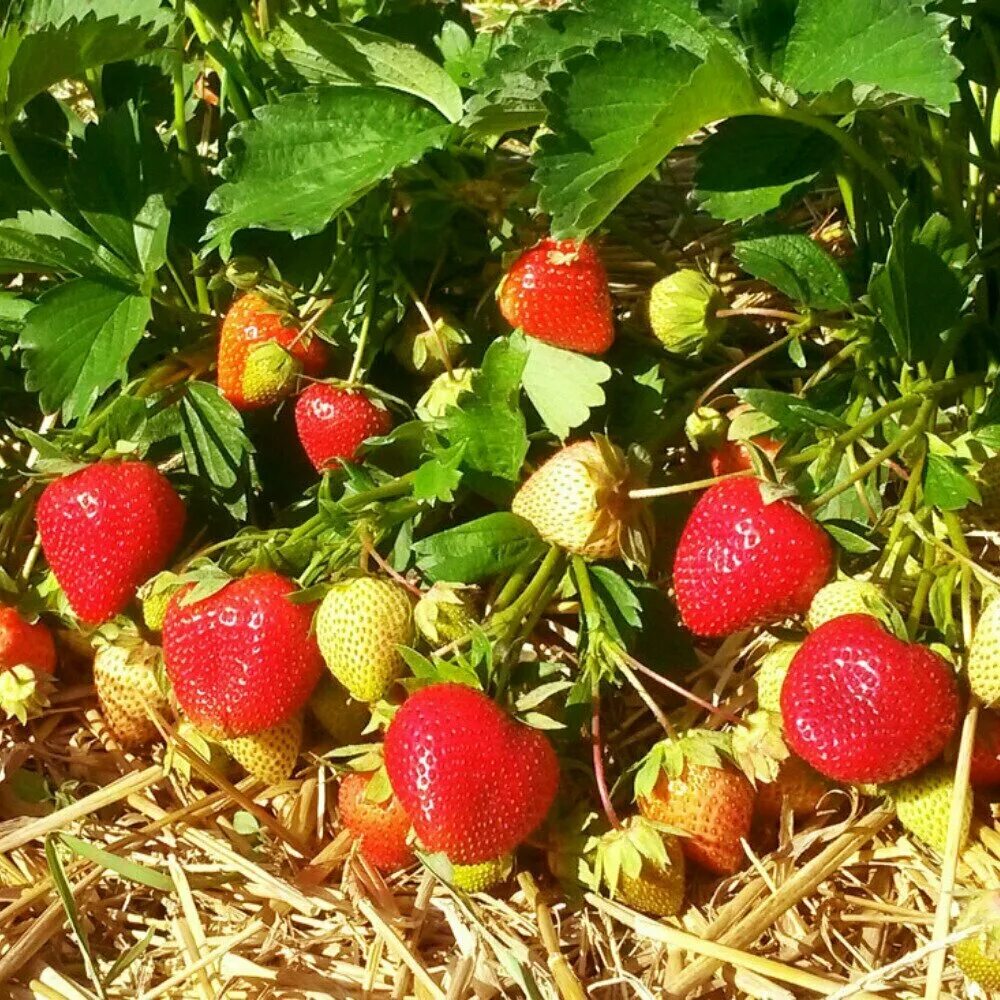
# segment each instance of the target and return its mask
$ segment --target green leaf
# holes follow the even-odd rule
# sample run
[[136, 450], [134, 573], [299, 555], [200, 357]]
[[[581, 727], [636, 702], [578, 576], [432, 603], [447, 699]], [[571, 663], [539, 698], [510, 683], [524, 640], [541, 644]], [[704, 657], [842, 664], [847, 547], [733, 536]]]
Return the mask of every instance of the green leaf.
[[747, 116], [727, 120], [699, 146], [694, 195], [703, 209], [716, 218], [725, 221], [745, 221], [777, 208], [810, 185], [833, 161], [837, 148], [832, 139], [817, 130], [795, 123], [767, 117]]
[[412, 494], [415, 499], [420, 500], [451, 502], [454, 500], [454, 490], [461, 484], [462, 475], [459, 469], [465, 449], [465, 444], [461, 442], [451, 448], [443, 449], [417, 468], [414, 475]]
[[613, 607], [627, 624], [635, 628], [641, 627], [642, 622], [641, 615], [642, 607], [641, 603], [626, 579], [608, 567], [600, 565], [592, 565], [589, 569], [595, 585], [605, 603]]
[[198, 381], [189, 382], [179, 408], [183, 427], [180, 436], [186, 466], [191, 475], [214, 485], [220, 492], [227, 506], [238, 517], [246, 514], [246, 488], [252, 481], [253, 474], [252, 457], [254, 448], [244, 432], [241, 415], [221, 394], [216, 386]]
[[859, 530], [853, 530], [841, 524], [824, 521], [823, 527], [844, 551], [856, 554], [863, 554], [878, 551], [878, 547], [861, 534], [859, 532], [861, 526], [855, 525], [851, 526]]
[[808, 431], [820, 427], [841, 430], [846, 429], [846, 424], [837, 416], [815, 407], [804, 400], [791, 394], [761, 389], [740, 389], [735, 391], [739, 398], [778, 423], [780, 427], [795, 431]]
[[398, 168], [416, 161], [429, 149], [443, 147], [452, 127], [435, 111], [405, 94], [380, 88], [330, 87], [313, 92], [289, 95], [256, 110], [254, 120], [237, 124], [230, 133], [227, 157], [220, 170], [226, 182], [211, 195], [208, 206], [220, 216], [208, 225], [209, 247], [221, 246], [228, 255], [233, 235], [242, 228], [255, 227], [289, 232], [297, 236], [321, 231], [330, 220]]
[[65, 833], [59, 833], [59, 839], [74, 853], [101, 866], [106, 869], [114, 872], [124, 879], [164, 892], [173, 893], [175, 889], [173, 880], [167, 875], [104, 850], [89, 842]]
[[450, 409], [442, 422], [442, 434], [453, 446], [465, 443], [463, 462], [466, 467], [509, 480], [517, 478], [527, 453], [528, 443], [524, 417], [519, 406], [520, 387], [528, 351], [521, 340], [507, 338], [495, 340], [486, 352], [481, 368], [474, 376], [470, 392], [460, 397], [459, 405]]
[[914, 206], [909, 201], [899, 210], [893, 224], [892, 241], [886, 263], [875, 267], [869, 284], [869, 294], [876, 312], [903, 360], [912, 363], [932, 360], [940, 346], [942, 334], [958, 322], [967, 292], [959, 275], [939, 254], [934, 228], [917, 231]]
[[0, 291], [0, 331], [18, 333], [23, 327], [27, 314], [34, 305], [30, 300], [19, 297], [16, 293], [9, 291]]
[[536, 161], [540, 208], [553, 216], [551, 229], [556, 238], [583, 236], [598, 226], [629, 192], [654, 169], [679, 143], [712, 121], [751, 111], [760, 102], [754, 84], [744, 67], [726, 49], [714, 44], [703, 59], [673, 45], [660, 34], [644, 38], [630, 37], [620, 43], [602, 43], [591, 53], [569, 60], [567, 71], [552, 80], [553, 91], [547, 101], [553, 134], [541, 136]]
[[144, 955], [152, 941], [156, 928], [151, 926], [146, 933], [130, 948], [118, 957], [105, 975], [105, 983], [109, 986], [113, 985], [118, 978], [140, 958]]
[[926, 503], [947, 512], [964, 509], [970, 501], [981, 502], [981, 498], [978, 488], [970, 478], [966, 476], [952, 459], [929, 451], [926, 461], [923, 480], [924, 496]]
[[0, 116], [6, 124], [11, 122], [30, 99], [65, 79], [82, 79], [87, 72], [109, 63], [128, 60], [157, 47], [160, 33], [148, 29], [142, 22], [142, 14], [124, 22], [116, 16], [100, 17], [95, 13], [82, 13], [78, 5], [73, 19], [31, 30], [10, 24], [0, 36]]
[[[172, 12], [163, 8], [159, 0], [87, 0], [85, 12], [100, 19], [116, 19], [122, 22], [131, 22], [137, 19], [141, 25], [163, 26], [173, 19]], [[24, 15], [25, 24], [33, 30], [38, 30], [47, 26], [60, 26], [72, 20], [79, 20], [81, 16], [81, 5], [79, 0], [29, 0]]]
[[949, 19], [928, 12], [908, 0], [798, 0], [794, 23], [784, 55], [782, 79], [803, 94], [822, 95], [841, 90], [849, 100], [838, 103], [844, 111], [901, 97], [922, 100], [932, 108], [943, 112], [959, 97], [955, 83], [962, 66], [948, 51], [947, 34]]
[[837, 262], [813, 240], [802, 234], [784, 234], [737, 242], [734, 246], [734, 255], [742, 267], [752, 275], [769, 283], [795, 301], [816, 309], [844, 309], [851, 301], [850, 290], [846, 279]]
[[102, 282], [79, 278], [58, 286], [42, 295], [35, 308], [28, 313], [19, 342], [24, 354], [27, 388], [39, 392], [42, 409], [48, 414], [61, 410], [67, 422], [87, 416], [103, 392], [126, 379], [129, 358], [142, 337], [151, 316], [150, 301], [145, 297]]
[[527, 560], [540, 558], [547, 548], [528, 522], [510, 512], [497, 512], [447, 530], [414, 543], [417, 566], [433, 581], [447, 581], [457, 583], [473, 583], [513, 569]]
[[84, 218], [104, 242], [141, 274], [152, 274], [165, 262], [170, 214], [165, 201], [170, 169], [169, 160], [161, 140], [149, 122], [140, 120], [134, 109], [130, 106], [111, 110], [87, 128], [82, 141], [75, 145], [76, 158], [70, 172], [70, 187], [76, 204]]
[[528, 397], [550, 431], [562, 440], [573, 430], [588, 421], [592, 410], [605, 404], [605, 395], [601, 385], [611, 377], [611, 368], [604, 362], [573, 352], [557, 348], [534, 338], [524, 338], [528, 354], [522, 378], [523, 387]]
[[463, 100], [459, 87], [443, 69], [412, 45], [347, 24], [335, 24], [314, 16], [292, 13], [283, 18], [286, 31], [277, 35], [277, 48], [281, 55], [308, 82], [318, 84], [339, 84], [389, 88], [410, 94], [427, 102], [453, 123], [462, 116]]

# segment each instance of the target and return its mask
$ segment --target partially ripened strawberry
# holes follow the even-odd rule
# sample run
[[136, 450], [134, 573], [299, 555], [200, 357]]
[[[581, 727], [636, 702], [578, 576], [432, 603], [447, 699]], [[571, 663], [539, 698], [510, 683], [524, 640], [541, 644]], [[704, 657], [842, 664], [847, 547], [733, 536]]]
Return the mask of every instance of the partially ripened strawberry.
[[122, 611], [134, 597], [137, 587], [163, 568], [180, 541], [185, 521], [185, 506], [168, 481], [153, 465], [143, 462], [100, 462], [51, 482], [44, 490], [37, 505], [36, 516], [42, 550], [74, 613], [86, 622], [98, 625]]
[[825, 780], [797, 756], [789, 755], [780, 765], [776, 778], [769, 782], [761, 782], [757, 784], [756, 807], [759, 814], [769, 819], [779, 819], [786, 806], [794, 816], [813, 814], [820, 801], [830, 788]]
[[673, 576], [678, 606], [685, 625], [700, 636], [722, 636], [755, 625], [775, 623], [793, 614], [804, 613], [832, 570], [833, 556], [829, 537], [814, 521], [785, 499], [765, 502], [758, 479], [748, 478], [719, 482], [703, 495], [688, 518], [676, 553]]
[[593, 246], [586, 242], [546, 239], [520, 255], [505, 276], [497, 293], [500, 310], [506, 320], [529, 335], [558, 347], [588, 354], [602, 354], [615, 341], [611, 299], [606, 272]]
[[0, 605], [0, 679], [0, 709], [8, 718], [17, 718], [23, 722], [46, 704], [48, 682], [56, 667], [56, 652], [51, 633], [43, 622], [29, 622], [12, 607]]
[[556, 757], [544, 734], [514, 720], [482, 692], [457, 684], [434, 684], [411, 695], [392, 720], [385, 738], [385, 759], [390, 781], [426, 850], [445, 852], [454, 863], [469, 864], [490, 860], [511, 851], [542, 822], [555, 796], [560, 774]]
[[405, 665], [398, 647], [412, 644], [414, 637], [412, 602], [408, 591], [396, 581], [373, 576], [350, 578], [334, 585], [325, 596], [316, 617], [316, 635], [324, 660], [333, 675], [355, 699], [365, 702], [376, 701], [403, 671]]
[[973, 693], [986, 705], [994, 707], [1000, 706], [1000, 599], [994, 599], [984, 609], [978, 622], [969, 651], [966, 669], [969, 685]]
[[164, 625], [163, 644], [166, 667], [178, 703], [190, 719], [209, 736], [216, 739], [250, 735], [285, 723], [303, 708], [322, 672], [322, 661], [315, 638], [311, 635], [312, 605], [293, 603], [289, 598], [297, 589], [291, 581], [273, 572], [258, 572], [230, 583], [203, 600], [185, 605], [186, 589], [177, 593], [171, 602]]
[[977, 787], [987, 787], [1000, 785], [1000, 714], [990, 710], [982, 710], [979, 716], [972, 754], [970, 772], [970, 782]]
[[158, 737], [159, 731], [153, 719], [154, 714], [165, 716], [169, 709], [168, 698], [161, 688], [157, 673], [163, 661], [160, 650], [143, 641], [137, 634], [123, 633], [96, 639], [93, 668], [94, 682], [104, 718], [111, 732], [122, 746], [132, 748], [151, 742]]
[[[891, 786], [889, 793], [896, 809], [897, 817], [902, 825], [922, 841], [940, 853], [945, 850], [950, 819], [951, 804], [955, 787], [953, 766], [935, 765]], [[971, 788], [966, 788], [963, 797], [963, 825], [959, 847], [964, 846], [971, 820], [973, 804]]]
[[274, 405], [293, 391], [299, 374], [314, 376], [320, 375], [327, 359], [327, 351], [322, 341], [310, 333], [303, 334], [297, 326], [287, 323], [281, 312], [257, 292], [248, 292], [233, 302], [224, 319], [220, 335], [217, 364], [219, 390], [232, 404], [243, 411]]
[[295, 417], [299, 440], [317, 472], [335, 466], [339, 460], [351, 461], [356, 458], [363, 442], [369, 438], [387, 434], [392, 425], [392, 416], [385, 407], [371, 399], [363, 390], [346, 388], [326, 383], [314, 383], [301, 394], [296, 404]]
[[972, 899], [968, 904], [955, 930], [982, 926], [978, 932], [957, 942], [953, 948], [957, 965], [966, 976], [991, 995], [1000, 989], [1000, 891], [994, 890]]
[[914, 773], [939, 755], [954, 731], [958, 715], [958, 696], [954, 674], [942, 658], [924, 646], [899, 641], [869, 615], [847, 615], [821, 625], [804, 641], [791, 664], [782, 689], [781, 703], [786, 737], [790, 747], [818, 771], [834, 780], [871, 783], [894, 781]]
[[722, 760], [718, 765], [695, 763], [690, 753], [684, 753], [669, 761], [648, 793], [637, 798], [640, 810], [645, 817], [688, 834], [681, 838], [681, 847], [688, 859], [717, 874], [731, 875], [742, 867], [746, 858], [742, 843], [750, 831], [755, 799], [754, 788], [744, 775]]
[[221, 745], [229, 756], [238, 763], [251, 775], [270, 784], [276, 784], [290, 777], [300, 752], [302, 739], [302, 713], [297, 713], [289, 719], [275, 726], [256, 733], [222, 740]]
[[515, 495], [511, 508], [514, 513], [530, 522], [542, 538], [572, 553], [593, 559], [610, 559], [624, 556], [641, 564], [648, 545], [649, 525], [643, 518], [644, 508], [628, 496], [632, 483], [626, 457], [618, 447], [601, 435], [565, 446], [553, 455], [528, 478]]
[[407, 838], [411, 828], [410, 820], [396, 796], [390, 793], [386, 798], [374, 798], [367, 793], [375, 772], [355, 772], [344, 776], [338, 794], [338, 808], [343, 825], [355, 835], [361, 855], [371, 864], [385, 873], [408, 867], [416, 859]]
[[[741, 441], [728, 440], [708, 454], [712, 476], [720, 476], [753, 469], [751, 452], [747, 445]], [[752, 439], [752, 443], [772, 459], [776, 457], [784, 443], [767, 435], [760, 435]]]
[[473, 864], [455, 864], [452, 868], [452, 884], [457, 888], [469, 893], [484, 892], [494, 887], [508, 878], [512, 869], [512, 854], [507, 854], [500, 857]]

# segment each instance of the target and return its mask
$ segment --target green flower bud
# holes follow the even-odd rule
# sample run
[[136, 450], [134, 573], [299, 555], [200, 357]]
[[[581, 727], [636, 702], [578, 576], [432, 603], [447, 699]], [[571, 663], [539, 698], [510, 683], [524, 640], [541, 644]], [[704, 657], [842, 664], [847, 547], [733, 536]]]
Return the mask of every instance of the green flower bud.
[[469, 343], [469, 337], [454, 325], [451, 319], [442, 314], [435, 319], [433, 331], [428, 328], [422, 316], [414, 311], [409, 317], [393, 346], [393, 352], [402, 365], [412, 372], [427, 376], [436, 375], [445, 371], [458, 360], [465, 345]]
[[697, 356], [717, 341], [726, 328], [725, 320], [719, 319], [716, 314], [726, 303], [719, 289], [697, 270], [678, 270], [657, 282], [651, 290], [648, 306], [650, 327], [669, 352], [689, 357]]
[[688, 416], [685, 422], [685, 432], [693, 448], [697, 451], [709, 451], [721, 445], [725, 439], [728, 425], [727, 419], [715, 409], [711, 407], [699, 407]]
[[415, 412], [420, 419], [428, 421], [443, 417], [450, 407], [458, 404], [459, 397], [466, 392], [471, 391], [474, 369], [458, 368], [440, 375], [433, 381], [416, 405]]
[[475, 604], [470, 596], [471, 588], [449, 583], [435, 583], [419, 600], [414, 609], [414, 621], [420, 634], [432, 645], [442, 645], [466, 635], [477, 620]]
[[264, 265], [255, 258], [247, 256], [237, 256], [230, 259], [226, 264], [223, 272], [227, 281], [233, 286], [245, 291], [251, 290], [257, 286], [264, 271]]

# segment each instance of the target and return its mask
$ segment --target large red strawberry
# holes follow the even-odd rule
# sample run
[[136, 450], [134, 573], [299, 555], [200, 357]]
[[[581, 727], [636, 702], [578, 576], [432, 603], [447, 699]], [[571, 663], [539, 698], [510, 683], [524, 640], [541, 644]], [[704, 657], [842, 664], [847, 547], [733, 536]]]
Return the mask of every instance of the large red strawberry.
[[833, 779], [850, 782], [881, 783], [899, 780], [917, 771], [939, 755], [955, 730], [959, 706], [954, 673], [941, 657], [925, 647], [898, 640], [869, 615], [851, 614], [826, 622], [808, 636], [793, 659], [782, 688], [781, 705], [787, 744], [817, 771]]
[[446, 852], [453, 863], [468, 864], [490, 860], [511, 851], [536, 828], [546, 815], [556, 792], [560, 772], [554, 752], [542, 733], [515, 721], [484, 693], [458, 684], [437, 684], [419, 690], [406, 701], [391, 722], [385, 738], [385, 758], [390, 782], [426, 850]]
[[593, 246], [586, 242], [545, 239], [521, 255], [506, 274], [498, 292], [499, 309], [506, 320], [529, 335], [558, 347], [588, 354], [602, 354], [615, 341], [611, 299], [606, 272]]
[[327, 362], [327, 351], [322, 341], [309, 333], [303, 334], [297, 327], [285, 324], [282, 314], [260, 294], [249, 291], [232, 304], [223, 321], [218, 348], [217, 371], [219, 390], [232, 404], [242, 410], [251, 410], [275, 404], [292, 392], [299, 374], [318, 376]]
[[273, 572], [258, 572], [230, 583], [207, 598], [185, 606], [186, 588], [172, 598], [163, 629], [163, 647], [167, 671], [178, 703], [189, 718], [208, 735], [217, 739], [251, 735], [284, 723], [304, 707], [322, 672], [322, 658], [310, 630], [314, 606], [288, 600], [297, 588], [291, 581]]
[[415, 856], [407, 840], [411, 825], [409, 818], [396, 796], [391, 793], [381, 802], [369, 796], [368, 791], [374, 773], [353, 772], [344, 777], [339, 788], [338, 807], [343, 824], [357, 839], [360, 853], [374, 866], [385, 872], [395, 871], [414, 863]]
[[685, 625], [700, 636], [721, 636], [756, 625], [770, 624], [807, 610], [813, 597], [832, 572], [833, 556], [829, 537], [815, 522], [784, 498], [766, 503], [761, 492], [762, 482], [752, 478], [721, 481], [703, 494], [685, 525], [674, 562], [674, 584], [679, 610]]
[[971, 757], [970, 780], [975, 787], [986, 787], [1000, 785], [1000, 716], [997, 712], [983, 709], [980, 713]]
[[37, 505], [36, 517], [43, 553], [75, 613], [86, 622], [100, 624], [123, 610], [142, 583], [163, 568], [180, 541], [185, 521], [185, 506], [166, 478], [153, 466], [143, 462], [101, 462], [51, 482], [44, 490]]
[[355, 459], [362, 444], [366, 439], [388, 433], [392, 425], [392, 416], [385, 407], [375, 402], [365, 392], [324, 383], [314, 383], [301, 394], [294, 409], [299, 438], [312, 464], [319, 471], [335, 465], [339, 459], [350, 461]]

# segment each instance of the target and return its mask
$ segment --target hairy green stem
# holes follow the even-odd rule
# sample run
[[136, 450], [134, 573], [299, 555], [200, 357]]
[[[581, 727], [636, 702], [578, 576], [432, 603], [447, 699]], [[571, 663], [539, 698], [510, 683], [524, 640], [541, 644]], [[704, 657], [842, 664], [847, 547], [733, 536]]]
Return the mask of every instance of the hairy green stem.
[[18, 174], [30, 190], [55, 212], [65, 215], [64, 211], [56, 198], [34, 173], [20, 151], [9, 127], [5, 125], [0, 125], [0, 143], [6, 151]]

